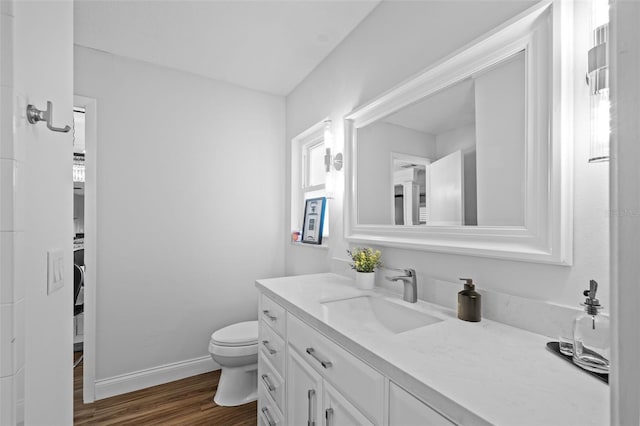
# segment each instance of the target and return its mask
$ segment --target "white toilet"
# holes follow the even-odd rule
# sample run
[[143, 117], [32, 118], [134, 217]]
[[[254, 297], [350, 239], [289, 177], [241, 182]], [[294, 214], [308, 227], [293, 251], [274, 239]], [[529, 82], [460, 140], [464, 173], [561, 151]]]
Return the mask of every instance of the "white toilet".
[[222, 368], [218, 386], [214, 399], [215, 403], [220, 406], [237, 406], [257, 400], [257, 371], [258, 349], [258, 321], [247, 321], [230, 325], [214, 332], [209, 343], [209, 351], [213, 360], [219, 364]]

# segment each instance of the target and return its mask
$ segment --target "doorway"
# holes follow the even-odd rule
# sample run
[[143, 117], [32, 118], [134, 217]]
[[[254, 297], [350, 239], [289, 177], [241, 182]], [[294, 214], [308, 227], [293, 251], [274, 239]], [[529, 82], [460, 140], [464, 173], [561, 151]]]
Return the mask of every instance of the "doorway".
[[[79, 132], [74, 137], [74, 262], [81, 271], [81, 289], [74, 292], [74, 351], [80, 348], [76, 341], [82, 340], [82, 357], [80, 361], [83, 369], [82, 379], [83, 403], [95, 402], [95, 335], [97, 268], [97, 115], [97, 103], [95, 99], [76, 95], [74, 99], [74, 128]], [[82, 305], [81, 319], [76, 315]], [[76, 176], [80, 181], [82, 175], [84, 182], [76, 182]], [[76, 138], [79, 145], [76, 149]], [[74, 355], [74, 360], [80, 357]]]
[[73, 221], [74, 225], [73, 234], [74, 283], [73, 298], [73, 332], [74, 370], [80, 364], [83, 358], [84, 312], [84, 274], [85, 270], [84, 255], [84, 219], [85, 173], [86, 169], [85, 162], [85, 109], [81, 107], [74, 107], [73, 116], [73, 213]]

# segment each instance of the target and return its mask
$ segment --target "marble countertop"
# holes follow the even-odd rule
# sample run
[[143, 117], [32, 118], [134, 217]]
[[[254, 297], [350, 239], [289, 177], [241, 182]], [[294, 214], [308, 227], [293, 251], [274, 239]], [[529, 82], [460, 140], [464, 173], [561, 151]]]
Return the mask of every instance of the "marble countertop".
[[[459, 424], [466, 425], [488, 424], [501, 425], [604, 425], [609, 423], [609, 389], [607, 385], [547, 351], [545, 345], [549, 338], [487, 319], [474, 323], [458, 320], [455, 311], [419, 300], [416, 304], [404, 302], [399, 295], [382, 290], [366, 291], [357, 289], [353, 280], [334, 273], [317, 274], [258, 280], [255, 285], [265, 294], [294, 314], [387, 376], [393, 381], [424, 400]], [[356, 321], [333, 321], [321, 303], [328, 301], [372, 293], [444, 320], [437, 323], [398, 334], [386, 333], [364, 327]]]

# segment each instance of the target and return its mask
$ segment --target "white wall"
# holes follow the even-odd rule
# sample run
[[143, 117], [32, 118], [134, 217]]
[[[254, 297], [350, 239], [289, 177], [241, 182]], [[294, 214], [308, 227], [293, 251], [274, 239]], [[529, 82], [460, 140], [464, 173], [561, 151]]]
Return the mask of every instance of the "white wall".
[[478, 224], [482, 226], [524, 226], [525, 174], [525, 107], [525, 77], [526, 73], [524, 53], [514, 57], [475, 78], [476, 126], [477, 196]]
[[75, 51], [75, 94], [97, 99], [98, 122], [97, 177], [97, 301], [96, 380], [100, 380], [170, 363], [208, 356], [208, 342], [212, 331], [237, 321], [255, 319], [257, 315], [257, 294], [254, 288], [254, 279], [281, 275], [285, 272], [283, 259], [285, 163], [284, 130], [284, 99], [193, 75], [76, 46]]
[[[290, 138], [328, 114], [336, 124], [350, 111], [412, 75], [531, 5], [525, 1], [469, 2], [424, 1], [420, 2], [382, 2], [321, 65], [287, 97], [287, 137]], [[481, 288], [537, 300], [574, 306], [583, 300], [581, 293], [591, 278], [598, 280], [602, 287], [601, 301], [608, 307], [609, 272], [608, 255], [609, 240], [608, 225], [608, 164], [588, 164], [588, 91], [584, 81], [587, 46], [589, 42], [588, 18], [589, 6], [587, 2], [577, 2], [575, 13], [578, 20], [575, 24], [575, 134], [574, 153], [574, 265], [566, 267], [386, 248], [382, 248], [384, 263], [391, 267], [414, 267], [418, 272], [420, 281], [427, 282], [427, 277], [435, 277], [448, 282], [457, 282], [458, 277], [472, 276]], [[346, 259], [347, 243], [341, 238], [331, 240], [328, 252], [303, 250], [295, 246], [287, 246], [286, 272], [292, 274], [323, 270], [345, 271], [349, 268], [341, 260]], [[342, 200], [331, 200], [330, 207], [332, 230], [338, 236], [342, 235]], [[450, 292], [452, 300], [460, 289], [459, 284], [451, 285]], [[335, 135], [342, 135], [344, 129], [335, 127]], [[338, 147], [345, 142], [339, 136], [336, 141]]]
[[[72, 263], [72, 178], [70, 173], [72, 162], [72, 133], [53, 133], [42, 123], [34, 125], [26, 123], [25, 110], [28, 102], [44, 109], [48, 100], [54, 104], [54, 125], [61, 126], [72, 123], [73, 45], [73, 2], [2, 2], [2, 9], [3, 115], [2, 148], [3, 167], [13, 162], [13, 174], [2, 175], [3, 188], [7, 183], [14, 194], [7, 197], [7, 192], [1, 191], [3, 244], [13, 242], [13, 253], [8, 249], [2, 253], [3, 291], [13, 285], [13, 321], [6, 321], [7, 304], [3, 305], [2, 328], [12, 330], [11, 353], [13, 360], [13, 375], [2, 379], [2, 425], [24, 421], [28, 425], [67, 425], [73, 422], [72, 391], [72, 303], [73, 274]], [[47, 295], [47, 250], [62, 249], [64, 253], [65, 287]], [[12, 382], [13, 398], [5, 392], [5, 385]], [[14, 118], [8, 127], [4, 120], [8, 111]], [[10, 20], [13, 16], [11, 29], [5, 32]], [[3, 355], [7, 346], [2, 341]], [[13, 44], [13, 53], [6, 51]], [[6, 401], [12, 406], [7, 412]]]
[[358, 215], [360, 223], [367, 224], [383, 224], [387, 225], [393, 223], [392, 208], [394, 201], [391, 188], [392, 182], [391, 157], [392, 152], [431, 158], [435, 155], [435, 138], [431, 135], [397, 125], [384, 122], [378, 122], [358, 130], [358, 176], [366, 176], [367, 178], [359, 179], [358, 195], [360, 208]]
[[436, 135], [436, 148], [437, 152], [435, 160], [441, 158], [460, 149], [464, 153], [474, 151], [476, 147], [475, 124], [465, 126], [459, 127]]

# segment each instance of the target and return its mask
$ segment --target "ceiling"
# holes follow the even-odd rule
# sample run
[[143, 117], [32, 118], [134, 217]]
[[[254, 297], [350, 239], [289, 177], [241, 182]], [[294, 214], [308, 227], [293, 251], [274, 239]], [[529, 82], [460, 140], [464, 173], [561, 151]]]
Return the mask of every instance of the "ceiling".
[[298, 0], [294, 1], [194, 0], [75, 0], [74, 5], [74, 36], [75, 44], [184, 71], [277, 95], [287, 95], [377, 6], [380, 0]]
[[426, 98], [399, 111], [387, 117], [384, 121], [421, 132], [436, 135], [461, 127], [475, 123], [475, 95], [474, 82], [473, 78], [468, 78], [431, 95]]

